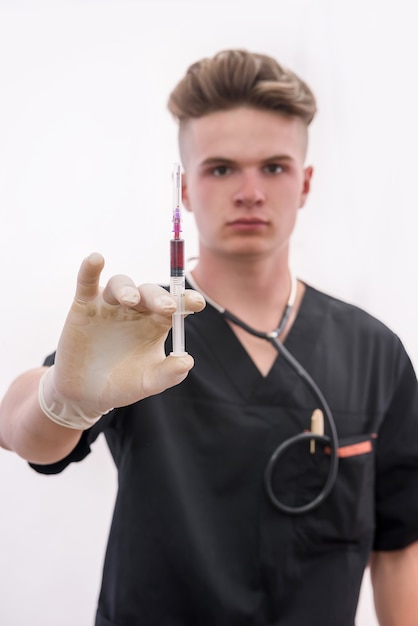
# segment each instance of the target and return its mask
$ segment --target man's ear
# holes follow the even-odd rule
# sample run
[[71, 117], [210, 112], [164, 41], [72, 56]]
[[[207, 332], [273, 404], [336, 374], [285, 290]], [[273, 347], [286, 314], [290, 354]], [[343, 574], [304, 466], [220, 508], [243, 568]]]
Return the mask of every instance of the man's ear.
[[190, 203], [188, 195], [187, 181], [185, 172], [184, 174], [183, 172], [182, 179], [182, 202], [184, 206], [187, 211], [191, 212]]
[[314, 171], [312, 166], [309, 166], [304, 169], [304, 176], [300, 204], [299, 208], [302, 208], [304, 206], [310, 191], [311, 181], [313, 175], [313, 171]]

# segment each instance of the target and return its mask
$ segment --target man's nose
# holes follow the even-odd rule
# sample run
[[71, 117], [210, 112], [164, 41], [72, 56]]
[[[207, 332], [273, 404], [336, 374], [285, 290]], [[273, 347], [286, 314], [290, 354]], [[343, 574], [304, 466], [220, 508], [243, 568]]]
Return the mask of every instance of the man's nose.
[[261, 206], [265, 201], [266, 197], [262, 187], [261, 182], [256, 174], [250, 173], [244, 173], [241, 178], [240, 185], [233, 198], [235, 206], [249, 208]]

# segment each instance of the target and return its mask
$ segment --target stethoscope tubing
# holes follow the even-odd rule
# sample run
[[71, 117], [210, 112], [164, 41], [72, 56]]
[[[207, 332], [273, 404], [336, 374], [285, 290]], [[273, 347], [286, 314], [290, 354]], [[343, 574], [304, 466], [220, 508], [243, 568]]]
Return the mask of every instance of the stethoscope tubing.
[[[278, 327], [270, 332], [264, 332], [256, 330], [248, 325], [229, 311], [216, 303], [203, 292], [197, 284], [192, 275], [188, 273], [187, 278], [192, 287], [204, 295], [205, 299], [225, 318], [236, 324], [251, 334], [268, 341], [275, 347], [278, 352], [305, 383], [322, 408], [328, 425], [330, 436], [326, 435], [305, 431], [294, 436], [281, 443], [274, 451], [267, 464], [264, 474], [264, 483], [267, 494], [272, 505], [281, 512], [290, 515], [296, 515], [305, 514], [317, 508], [327, 498], [334, 486], [337, 479], [339, 462], [338, 451], [338, 435], [334, 419], [330, 408], [321, 390], [306, 370], [278, 339], [288, 320], [295, 300], [297, 283], [295, 277], [291, 274], [292, 284], [290, 297]], [[305, 504], [298, 506], [290, 506], [278, 499], [273, 488], [273, 474], [279, 461], [286, 450], [305, 440], [314, 440], [330, 446], [330, 457], [329, 470], [323, 487], [315, 498]]]
[[[330, 435], [322, 435], [310, 432], [302, 432], [290, 438], [278, 446], [271, 456], [264, 473], [264, 482], [270, 501], [279, 511], [292, 515], [305, 514], [315, 509], [327, 498], [335, 484], [337, 478], [339, 461], [338, 452], [338, 435], [334, 419], [329, 406], [321, 390], [305, 369], [276, 337], [268, 337], [268, 339], [307, 385], [320, 404], [322, 408], [328, 424]], [[303, 505], [297, 506], [287, 505], [278, 499], [273, 490], [272, 480], [274, 470], [281, 456], [291, 447], [305, 440], [315, 440], [324, 444], [328, 444], [330, 448], [330, 464], [326, 480], [323, 487], [316, 498]]]
[[[285, 347], [279, 340], [278, 337], [291, 310], [286, 310], [279, 328], [269, 333], [262, 332], [252, 328], [227, 310], [222, 310], [222, 315], [251, 334], [269, 341], [292, 368], [306, 384], [321, 406], [328, 424], [330, 435], [322, 435], [306, 431], [298, 434], [281, 443], [272, 454], [267, 464], [264, 475], [264, 484], [270, 501], [275, 508], [284, 513], [291, 515], [305, 514], [315, 509], [327, 498], [335, 484], [338, 472], [338, 435], [334, 419], [330, 408], [321, 390], [306, 370], [299, 362]], [[311, 501], [299, 506], [290, 506], [278, 499], [273, 488], [273, 473], [280, 459], [286, 450], [308, 439], [317, 441], [330, 446], [330, 462], [328, 474], [323, 487], [317, 496]]]

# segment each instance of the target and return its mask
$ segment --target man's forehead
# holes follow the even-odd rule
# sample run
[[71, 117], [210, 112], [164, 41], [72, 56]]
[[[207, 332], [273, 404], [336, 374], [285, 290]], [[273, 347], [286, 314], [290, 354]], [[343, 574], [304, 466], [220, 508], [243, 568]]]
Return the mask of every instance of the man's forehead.
[[244, 152], [260, 160], [269, 158], [277, 154], [291, 156], [306, 152], [307, 138], [307, 128], [303, 121], [298, 118], [287, 116], [275, 112], [241, 107], [229, 110], [211, 113], [201, 117], [181, 122], [179, 134], [180, 149], [183, 157], [187, 158], [192, 153], [201, 160], [213, 157], [222, 157], [234, 159]]

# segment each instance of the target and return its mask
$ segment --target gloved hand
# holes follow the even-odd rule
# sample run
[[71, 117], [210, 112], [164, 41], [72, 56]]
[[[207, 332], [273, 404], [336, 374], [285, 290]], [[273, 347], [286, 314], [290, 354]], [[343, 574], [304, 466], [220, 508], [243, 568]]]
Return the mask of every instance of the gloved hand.
[[[93, 253], [83, 261], [79, 271], [75, 297], [64, 326], [57, 348], [55, 363], [42, 378], [39, 395], [41, 408], [52, 419], [60, 424], [71, 428], [84, 429], [89, 427], [104, 414], [115, 407], [125, 406], [178, 384], [186, 377], [194, 362], [190, 355], [165, 357], [164, 344], [171, 325], [171, 317], [175, 309], [175, 301], [166, 290], [156, 285], [146, 284], [137, 287], [128, 276], [118, 275], [111, 278], [104, 289], [99, 287], [100, 275], [104, 265], [104, 259], [99, 253]], [[203, 297], [195, 291], [186, 290], [185, 307], [188, 312], [198, 312], [206, 306]]]

